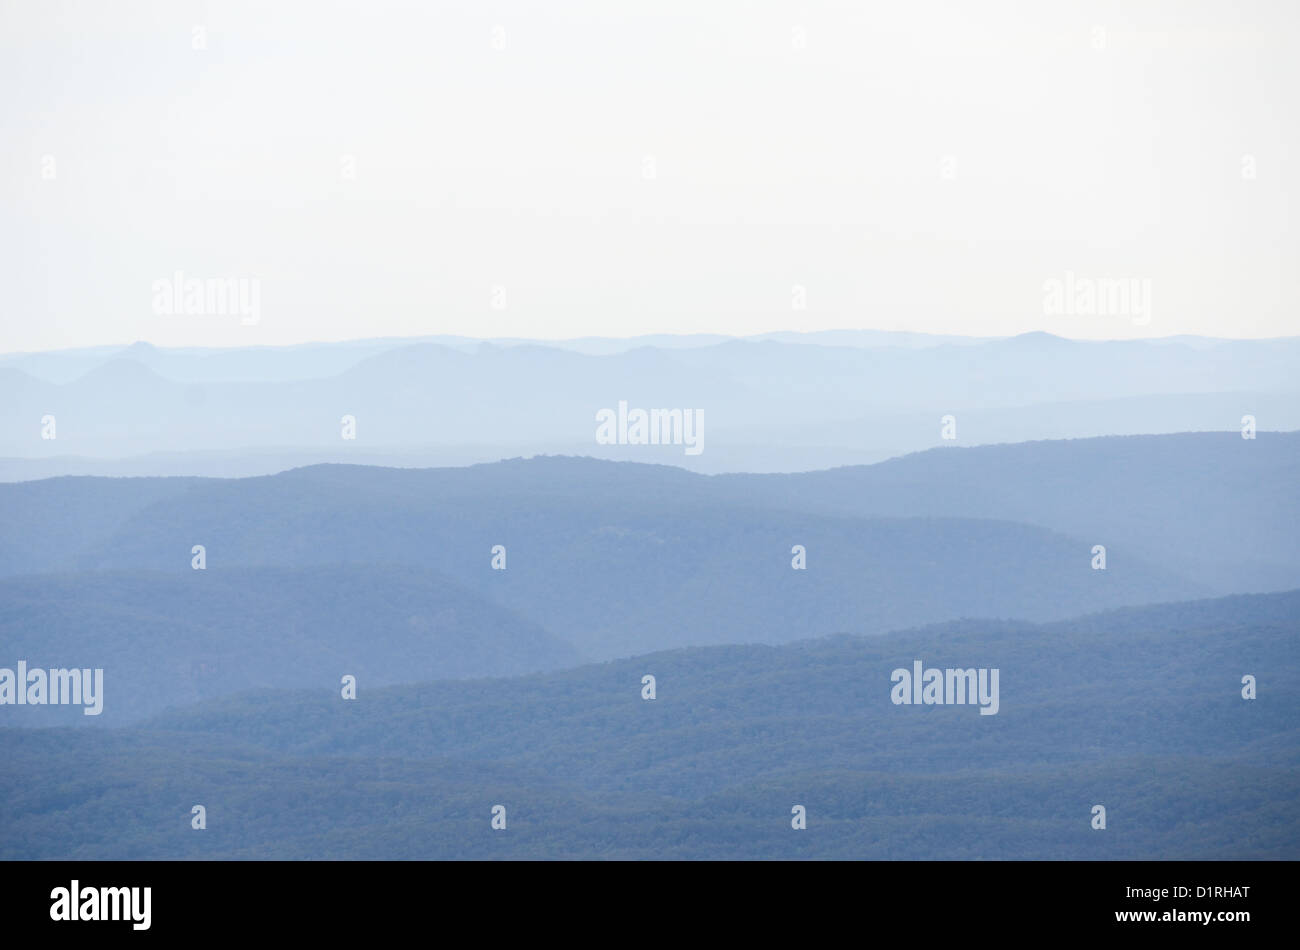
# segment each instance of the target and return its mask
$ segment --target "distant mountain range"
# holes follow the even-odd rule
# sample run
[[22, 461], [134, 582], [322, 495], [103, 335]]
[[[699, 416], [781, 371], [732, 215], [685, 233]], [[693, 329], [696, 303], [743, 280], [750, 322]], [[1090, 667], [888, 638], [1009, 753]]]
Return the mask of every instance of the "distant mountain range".
[[[52, 858], [958, 858], [1295, 858], [1300, 855], [1300, 651], [1299, 433], [1227, 431], [936, 448], [877, 464], [795, 474], [704, 475], [678, 467], [548, 455], [436, 470], [331, 464], [242, 479], [68, 477], [0, 484], [0, 670], [103, 668], [102, 715], [71, 705], [0, 705], [0, 858]], [[894, 670], [928, 668], [999, 672], [995, 714], [970, 704], [894, 704]], [[494, 805], [508, 809], [508, 831], [490, 829]], [[208, 810], [204, 832], [189, 827], [194, 804]], [[1092, 829], [1094, 805], [1107, 808], [1108, 830]], [[793, 806], [807, 810], [807, 831], [791, 829]]]
[[[772, 334], [756, 339], [650, 338], [641, 341], [495, 342], [434, 338], [434, 342], [378, 341], [240, 350], [161, 350], [147, 346], [0, 357], [0, 478], [20, 479], [59, 474], [263, 474], [315, 461], [356, 461], [386, 464], [456, 464], [542, 452], [673, 463], [703, 471], [797, 471], [873, 461], [942, 444], [940, 418], [955, 416], [957, 444], [1182, 431], [1237, 431], [1244, 415], [1255, 415], [1260, 430], [1300, 430], [1300, 339], [1224, 341], [1198, 339], [1090, 342], [1037, 333], [993, 341], [838, 331], [825, 334]], [[704, 452], [687, 457], [679, 446], [599, 445], [595, 439], [595, 413], [622, 401], [634, 406], [700, 410], [704, 418]], [[343, 439], [343, 416], [354, 417], [356, 439]], [[56, 439], [44, 438], [46, 417], [54, 417]]]
[[[140, 341], [129, 345], [85, 347], [41, 352], [0, 354], [0, 367], [10, 367], [48, 382], [67, 383], [112, 360], [125, 358], [141, 362], [167, 378], [184, 382], [213, 381], [251, 381], [272, 382], [337, 375], [369, 356], [407, 346], [429, 344], [470, 351], [482, 346], [540, 346], [594, 355], [610, 355], [644, 347], [678, 349], [703, 347], [738, 341], [804, 343], [826, 346], [922, 348], [941, 345], [973, 345], [998, 339], [877, 330], [835, 330], [807, 332], [782, 331], [737, 338], [718, 334], [657, 334], [620, 338], [587, 337], [562, 340], [544, 340], [520, 338], [476, 338], [447, 335], [309, 343], [274, 347], [200, 348], [192, 347], [164, 348]], [[1228, 341], [1199, 337], [1172, 337], [1151, 342], [1178, 342], [1193, 346], [1211, 346]]]
[[[676, 468], [555, 456], [462, 468], [415, 470], [326, 465], [244, 480], [59, 478], [0, 486], [0, 655], [58, 667], [77, 655], [125, 665], [130, 697], [87, 725], [110, 725], [180, 702], [258, 686], [300, 686], [363, 669], [372, 685], [451, 677], [508, 675], [673, 648], [732, 643], [780, 643], [838, 633], [869, 634], [972, 616], [1049, 622], [1100, 609], [1300, 586], [1299, 498], [1291, 488], [1300, 465], [1300, 433], [1263, 433], [1254, 441], [1227, 434], [1148, 436], [934, 450], [876, 465], [794, 475], [703, 476]], [[205, 547], [206, 569], [192, 570], [193, 546]], [[505, 570], [493, 570], [493, 550], [503, 547]], [[1105, 569], [1094, 569], [1096, 545], [1105, 547]], [[61, 716], [56, 710], [27, 710], [27, 717]]]

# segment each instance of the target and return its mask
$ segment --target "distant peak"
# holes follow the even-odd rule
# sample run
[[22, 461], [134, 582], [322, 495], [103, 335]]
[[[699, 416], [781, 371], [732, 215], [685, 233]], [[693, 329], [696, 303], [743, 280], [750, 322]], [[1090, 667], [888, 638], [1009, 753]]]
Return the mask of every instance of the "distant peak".
[[1040, 343], [1061, 343], [1070, 342], [1067, 338], [1059, 336], [1043, 331], [1031, 331], [1009, 338], [1009, 342]]

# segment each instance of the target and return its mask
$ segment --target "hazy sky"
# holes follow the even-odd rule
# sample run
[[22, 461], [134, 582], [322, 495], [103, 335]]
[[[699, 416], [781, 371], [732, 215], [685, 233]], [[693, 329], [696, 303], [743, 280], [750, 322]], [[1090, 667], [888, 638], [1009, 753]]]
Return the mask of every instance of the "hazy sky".
[[[0, 244], [6, 294], [0, 351], [148, 341], [161, 345], [283, 344], [305, 340], [444, 333], [544, 337], [865, 327], [993, 336], [1038, 329], [1078, 337], [1300, 334], [1297, 220], [1298, 5], [1293, 2], [883, 3], [633, 0], [535, 3], [5, 2], [0, 10]], [[155, 313], [153, 283], [181, 271], [186, 277], [258, 280], [261, 319]], [[1149, 281], [1149, 323], [1118, 315], [1045, 313], [1045, 283], [1067, 276]]]

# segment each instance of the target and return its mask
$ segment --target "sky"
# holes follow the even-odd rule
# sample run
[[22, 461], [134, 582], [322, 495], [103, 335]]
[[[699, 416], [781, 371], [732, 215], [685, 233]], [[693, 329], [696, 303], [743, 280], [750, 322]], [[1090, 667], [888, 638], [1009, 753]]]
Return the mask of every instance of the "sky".
[[[1084, 339], [1165, 336], [1269, 337], [1300, 334], [1296, 121], [1300, 92], [1295, 42], [1300, 6], [1289, 2], [875, 3], [638, 0], [525, 3], [2, 2], [0, 9], [0, 244], [5, 292], [0, 352], [148, 342], [163, 346], [284, 345], [303, 341], [442, 334], [544, 338], [863, 328], [995, 337], [1038, 330]], [[256, 320], [232, 307], [168, 313], [158, 289], [227, 278], [258, 294]], [[1106, 286], [1127, 292], [1103, 307]]]

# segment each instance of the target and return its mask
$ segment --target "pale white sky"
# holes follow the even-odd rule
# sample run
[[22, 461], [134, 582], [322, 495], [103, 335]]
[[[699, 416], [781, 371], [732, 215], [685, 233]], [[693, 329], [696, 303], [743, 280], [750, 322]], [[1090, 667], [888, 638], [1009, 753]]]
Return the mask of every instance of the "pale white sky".
[[[218, 346], [443, 333], [534, 337], [869, 328], [995, 336], [1040, 329], [1072, 337], [1296, 335], [1300, 332], [1297, 220], [1300, 6], [1290, 2], [880, 3], [593, 0], [545, 3], [5, 2], [0, 7], [0, 253], [5, 293], [0, 352], [131, 342]], [[181, 270], [187, 277], [260, 280], [261, 320], [155, 314], [151, 286]], [[1066, 276], [1150, 280], [1152, 319], [1044, 313], [1044, 282]], [[792, 308], [793, 285], [806, 287], [807, 309]], [[505, 309], [493, 309], [493, 286], [505, 287]], [[206, 49], [194, 49], [194, 27], [205, 28]]]

